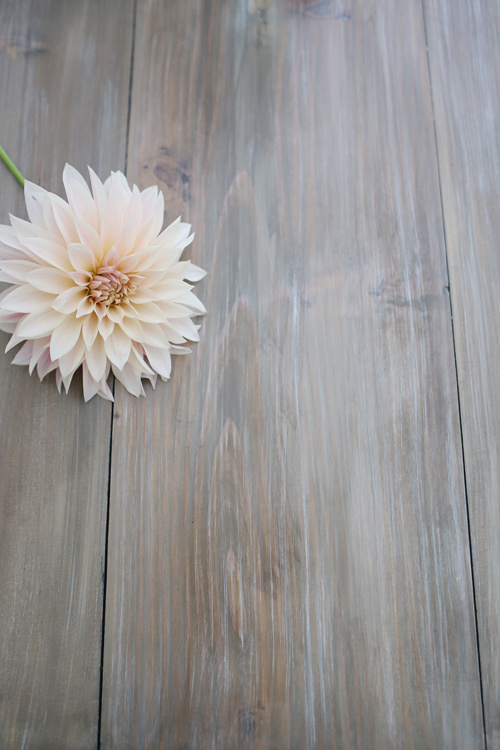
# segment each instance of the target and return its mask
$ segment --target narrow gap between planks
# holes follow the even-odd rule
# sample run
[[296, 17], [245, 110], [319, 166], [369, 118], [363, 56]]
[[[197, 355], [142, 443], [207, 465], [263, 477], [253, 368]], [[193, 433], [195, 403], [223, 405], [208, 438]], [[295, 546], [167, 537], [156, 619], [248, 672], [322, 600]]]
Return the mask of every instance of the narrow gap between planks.
[[[115, 401], [111, 405], [109, 450], [106, 510], [105, 539], [104, 548], [104, 563], [102, 577], [102, 608], [101, 631], [101, 643], [99, 685], [98, 718], [97, 741], [97, 750], [101, 749], [102, 714], [103, 706], [104, 658], [107, 581], [110, 510], [111, 477], [113, 436], [114, 414]], [[129, 79], [125, 146], [124, 173], [127, 173], [129, 141], [134, 63], [136, 30], [137, 0], [134, 0], [133, 7], [130, 71]], [[113, 375], [112, 392], [114, 398], [116, 381]]]
[[424, 40], [426, 51], [427, 67], [432, 113], [434, 143], [438, 180], [442, 226], [445, 255], [451, 325], [457, 396], [460, 437], [465, 500], [468, 536], [475, 625], [478, 668], [482, 717], [484, 749], [488, 750], [486, 728], [481, 660], [481, 654], [479, 634], [476, 591], [474, 568], [474, 559], [472, 541], [466, 466], [462, 417], [461, 400], [453, 310], [453, 304], [449, 266], [447, 237], [443, 198], [437, 134], [435, 117], [434, 96], [430, 63], [430, 56], [425, 8], [425, 0], [421, 0], [424, 35]]

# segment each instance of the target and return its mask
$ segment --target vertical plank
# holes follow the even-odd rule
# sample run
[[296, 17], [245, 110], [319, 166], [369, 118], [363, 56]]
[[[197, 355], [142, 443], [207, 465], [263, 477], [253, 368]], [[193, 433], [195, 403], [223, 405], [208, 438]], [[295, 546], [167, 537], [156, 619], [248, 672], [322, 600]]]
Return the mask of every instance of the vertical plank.
[[[36, 375], [30, 378], [27, 369], [11, 366], [12, 353], [0, 358], [1, 491], [0, 516], [1, 541], [0, 546], [0, 747], [10, 750], [24, 748], [88, 750], [97, 746], [103, 566], [110, 430], [110, 405], [102, 400], [84, 404], [79, 379], [66, 397], [58, 395], [52, 376], [40, 384]], [[89, 163], [99, 172], [123, 167], [124, 161], [131, 45], [132, 2], [107, 6], [87, 0], [78, 2], [7, 0], [1, 5], [0, 80], [1, 141], [29, 179], [57, 192], [62, 192], [62, 171], [66, 160], [83, 171]], [[1, 222], [8, 222], [8, 212], [26, 218], [22, 191], [3, 166], [0, 170]], [[8, 340], [7, 334], [0, 334], [2, 351]]]
[[103, 702], [103, 748], [347, 748], [481, 748], [481, 712], [449, 303], [421, 6], [418, 0], [352, 3], [271, 1], [159, 3], [149, 0], [138, 15], [130, 139], [129, 176], [143, 185], [156, 181], [165, 192], [169, 220], [182, 213], [198, 231], [191, 257], [211, 270], [200, 290], [209, 310], [195, 354], [175, 363], [171, 382], [135, 402], [118, 387], [113, 448]]
[[469, 0], [437, 2], [428, 0], [424, 3], [429, 49], [429, 59], [434, 102], [436, 130], [453, 309], [472, 547], [488, 750], [500, 750], [500, 559], [498, 549], [500, 529], [500, 422], [498, 376], [500, 369], [500, 335], [497, 323], [500, 317], [500, 256], [498, 250], [500, 215], [498, 211], [500, 134], [498, 125], [500, 116], [500, 10], [496, 2]]

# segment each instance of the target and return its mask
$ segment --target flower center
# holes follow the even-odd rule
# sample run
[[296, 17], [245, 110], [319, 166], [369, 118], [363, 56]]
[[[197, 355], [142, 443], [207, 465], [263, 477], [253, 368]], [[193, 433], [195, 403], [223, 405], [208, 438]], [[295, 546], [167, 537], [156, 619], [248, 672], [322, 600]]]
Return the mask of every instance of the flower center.
[[124, 298], [131, 295], [137, 290], [138, 284], [138, 276], [131, 274], [130, 276], [121, 272], [114, 266], [101, 266], [94, 275], [88, 286], [89, 297], [97, 304], [102, 304], [107, 307], [114, 305], [120, 304]]

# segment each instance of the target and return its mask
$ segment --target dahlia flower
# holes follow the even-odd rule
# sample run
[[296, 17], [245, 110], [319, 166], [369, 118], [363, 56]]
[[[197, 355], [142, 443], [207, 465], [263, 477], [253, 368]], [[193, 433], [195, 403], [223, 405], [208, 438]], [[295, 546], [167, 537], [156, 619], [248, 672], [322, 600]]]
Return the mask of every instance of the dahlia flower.
[[11, 216], [11, 225], [0, 226], [0, 280], [12, 284], [0, 296], [0, 329], [12, 334], [6, 350], [24, 342], [12, 363], [29, 366], [30, 375], [35, 367], [40, 378], [54, 370], [59, 393], [63, 385], [67, 393], [75, 371], [82, 366], [85, 402], [97, 394], [108, 399], [114, 399], [107, 380], [111, 371], [130, 393], [136, 396], [144, 394], [142, 378], [149, 380], [154, 386], [158, 374], [164, 381], [170, 377], [172, 354], [185, 354], [190, 350], [182, 346], [187, 340], [198, 341], [198, 328], [191, 319], [206, 309], [193, 293], [190, 283], [202, 279], [206, 272], [188, 261], [180, 261], [183, 250], [193, 239], [189, 225], [176, 220], [162, 232], [164, 205], [163, 194], [154, 186], [141, 191], [134, 185], [131, 189], [123, 173], [113, 172], [104, 185], [89, 167], [91, 190], [82, 176], [67, 164], [62, 175], [68, 202], [30, 182], [25, 181], [25, 197], [30, 222]]

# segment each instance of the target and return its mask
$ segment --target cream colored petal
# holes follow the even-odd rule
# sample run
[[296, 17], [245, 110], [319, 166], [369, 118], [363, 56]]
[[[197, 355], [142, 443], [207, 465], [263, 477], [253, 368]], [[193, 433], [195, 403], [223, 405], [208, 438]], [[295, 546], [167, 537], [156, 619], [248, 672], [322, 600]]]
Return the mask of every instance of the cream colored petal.
[[82, 336], [80, 335], [76, 343], [68, 352], [68, 353], [58, 359], [58, 364], [62, 377], [65, 379], [74, 372], [79, 367], [83, 360], [85, 352], [85, 345]]
[[120, 254], [116, 247], [113, 246], [107, 253], [103, 260], [103, 265], [108, 266], [116, 266], [120, 260]]
[[131, 317], [125, 316], [119, 324], [122, 329], [132, 340], [140, 342], [144, 342], [144, 333], [142, 327], [140, 323], [137, 319]]
[[78, 285], [84, 287], [88, 286], [93, 277], [92, 273], [87, 271], [85, 272], [75, 272], [73, 271], [68, 274], [74, 282]]
[[107, 361], [104, 342], [101, 336], [98, 333], [92, 346], [86, 352], [85, 359], [89, 372], [94, 380], [98, 382], [104, 375], [106, 367]]
[[40, 358], [44, 352], [49, 350], [50, 344], [50, 337], [44, 337], [31, 342], [33, 343], [32, 356], [29, 365], [29, 371], [30, 375], [31, 375], [37, 364]]
[[144, 222], [148, 220], [151, 213], [154, 209], [155, 204], [158, 197], [158, 188], [155, 186], [151, 186], [140, 192], [140, 198], [142, 206], [143, 212], [142, 218]]
[[18, 282], [24, 282], [29, 281], [28, 275], [31, 271], [41, 268], [36, 262], [32, 261], [18, 259], [16, 260], [0, 260], [0, 268], [7, 273]]
[[90, 349], [94, 342], [98, 332], [98, 328], [99, 320], [95, 314], [91, 314], [85, 318], [82, 327], [82, 332], [85, 344], [88, 350]]
[[152, 367], [163, 379], [167, 379], [170, 377], [171, 369], [171, 357], [169, 349], [159, 348], [147, 345], [144, 347], [146, 355]]
[[189, 267], [188, 272], [185, 276], [186, 279], [191, 282], [195, 282], [199, 281], [204, 278], [208, 274], [205, 270], [189, 261]]
[[100, 233], [102, 218], [105, 212], [107, 204], [107, 195], [103, 184], [94, 171], [89, 166], [88, 168], [92, 189], [93, 198], [96, 205], [98, 224], [99, 225], [94, 228]]
[[85, 180], [79, 172], [68, 164], [66, 164], [63, 173], [63, 180], [69, 204], [78, 218], [89, 223], [96, 229], [98, 225], [97, 216], [97, 209], [89, 188]]
[[99, 320], [99, 332], [105, 342], [113, 331], [115, 326], [114, 322], [110, 319], [108, 315]]
[[0, 303], [1, 308], [12, 312], [27, 313], [45, 311], [49, 309], [54, 298], [53, 295], [48, 294], [37, 289], [27, 284], [10, 289], [10, 292]]
[[57, 362], [53, 361], [48, 350], [45, 350], [40, 357], [37, 364], [37, 372], [41, 381], [49, 373], [57, 368]]
[[160, 324], [141, 323], [144, 334], [144, 344], [163, 348], [167, 347], [169, 342], [171, 342], [179, 344], [184, 342], [184, 339], [173, 329], [166, 323], [159, 325]]
[[101, 259], [103, 255], [103, 246], [101, 238], [97, 231], [87, 222], [86, 222], [77, 219], [76, 224], [77, 231], [82, 244], [90, 249], [95, 258]]
[[25, 343], [17, 353], [13, 360], [12, 359], [12, 364], [19, 365], [29, 365], [32, 356], [33, 350], [33, 341], [30, 340], [25, 342]]
[[[137, 317], [141, 322], [156, 323], [162, 323], [165, 321], [165, 317], [162, 311], [155, 303], [150, 301], [146, 304], [140, 304], [137, 309]], [[135, 296], [130, 302], [131, 306], [134, 307]]]
[[167, 320], [174, 320], [178, 318], [182, 318], [189, 317], [193, 314], [188, 308], [181, 305], [175, 302], [159, 300], [157, 303], [158, 307], [160, 308], [164, 315]]
[[33, 312], [23, 318], [18, 324], [16, 330], [16, 335], [25, 338], [38, 338], [51, 334], [55, 327], [61, 323], [64, 318], [61, 314], [51, 309], [40, 312]]
[[46, 228], [44, 219], [43, 202], [46, 192], [44, 189], [25, 179], [24, 186], [24, 192], [27, 212], [31, 222], [36, 225]]
[[115, 323], [119, 323], [123, 320], [124, 312], [121, 305], [112, 305], [108, 308], [107, 317]]
[[106, 209], [102, 218], [100, 232], [104, 252], [106, 252], [114, 245], [122, 230], [124, 221], [123, 212], [118, 205], [116, 201], [113, 201], [111, 196], [108, 196]]
[[95, 382], [90, 373], [85, 361], [84, 361], [82, 365], [82, 374], [84, 398], [85, 402], [87, 402], [97, 394], [99, 390], [99, 385]]
[[176, 263], [169, 268], [164, 275], [163, 280], [167, 281], [169, 279], [180, 279], [182, 280], [187, 277], [191, 265], [190, 261], [182, 261]]
[[164, 214], [164, 198], [161, 191], [156, 199], [151, 211], [144, 224], [138, 231], [135, 243], [136, 249], [149, 246], [155, 238], [156, 239], [162, 227]]
[[197, 342], [200, 340], [198, 332], [198, 328], [194, 324], [188, 317], [183, 319], [176, 319], [173, 324], [173, 327], [185, 338], [193, 342]]
[[188, 230], [186, 236], [189, 232], [191, 227], [190, 225], [181, 225], [181, 219], [180, 215], [177, 219], [168, 226], [159, 235], [156, 241], [156, 244], [171, 248], [175, 247], [176, 243], [176, 239], [179, 232], [181, 226], [187, 226]]
[[32, 286], [44, 292], [54, 295], [59, 294], [74, 286], [74, 282], [66, 272], [56, 268], [50, 267], [38, 267], [28, 273], [26, 279]]
[[144, 395], [144, 391], [142, 386], [140, 373], [129, 365], [127, 364], [122, 369], [112, 366], [112, 369], [115, 376], [126, 389], [130, 393], [135, 396]]
[[82, 321], [77, 319], [73, 316], [66, 316], [63, 321], [52, 333], [50, 345], [50, 354], [52, 359], [55, 360], [67, 354], [76, 344], [79, 338], [82, 326]]
[[138, 344], [132, 346], [129, 359], [128, 364], [141, 373], [141, 377], [145, 375], [153, 374], [153, 371], [149, 365], [143, 357], [144, 351], [142, 345]]
[[88, 296], [84, 296], [78, 305], [76, 312], [76, 316], [77, 318], [89, 315], [89, 314], [93, 313], [94, 308], [94, 304]]
[[[51, 240], [58, 240], [51, 235], [52, 234], [42, 227], [36, 226], [29, 222], [9, 214], [10, 221], [15, 234], [21, 242], [26, 238], [40, 237], [41, 238]], [[0, 235], [0, 240], [2, 239]]]
[[131, 340], [123, 331], [119, 326], [115, 326], [114, 331], [105, 342], [105, 351], [111, 363], [120, 369], [122, 369], [129, 358], [131, 349]]
[[72, 270], [68, 255], [68, 248], [55, 241], [36, 237], [34, 238], [24, 238], [23, 243], [32, 259], [39, 263], [48, 264], [62, 270]]
[[157, 299], [164, 300], [170, 300], [181, 301], [181, 298], [185, 298], [187, 294], [194, 287], [179, 279], [166, 279], [161, 282], [150, 287], [151, 291], [155, 294]]
[[80, 241], [76, 227], [76, 216], [71, 207], [62, 199], [58, 196], [50, 194], [50, 198], [52, 205], [52, 210], [56, 224], [66, 244], [69, 244]]
[[85, 299], [87, 295], [86, 290], [77, 286], [73, 286], [63, 292], [54, 299], [51, 304], [52, 308], [66, 315], [68, 315], [75, 312], [79, 306]]
[[122, 257], [126, 256], [134, 250], [137, 233], [137, 227], [135, 221], [131, 218], [127, 218], [125, 225], [114, 242], [114, 244], [119, 251]]
[[148, 304], [157, 300], [158, 300], [158, 296], [151, 290], [147, 288], [142, 288], [142, 285], [138, 290], [129, 297], [130, 302], [139, 305]]
[[190, 292], [178, 298], [177, 302], [193, 310], [195, 314], [204, 314], [207, 312], [205, 307], [201, 301], [191, 292]]
[[82, 244], [71, 244], [68, 249], [69, 256], [73, 269], [81, 273], [94, 273], [96, 270], [96, 257], [86, 245]]
[[57, 240], [66, 244], [66, 241], [55, 218], [52, 199], [51, 198], [52, 194], [47, 192], [46, 191], [43, 201], [43, 209], [44, 225], [50, 234], [57, 238]]

